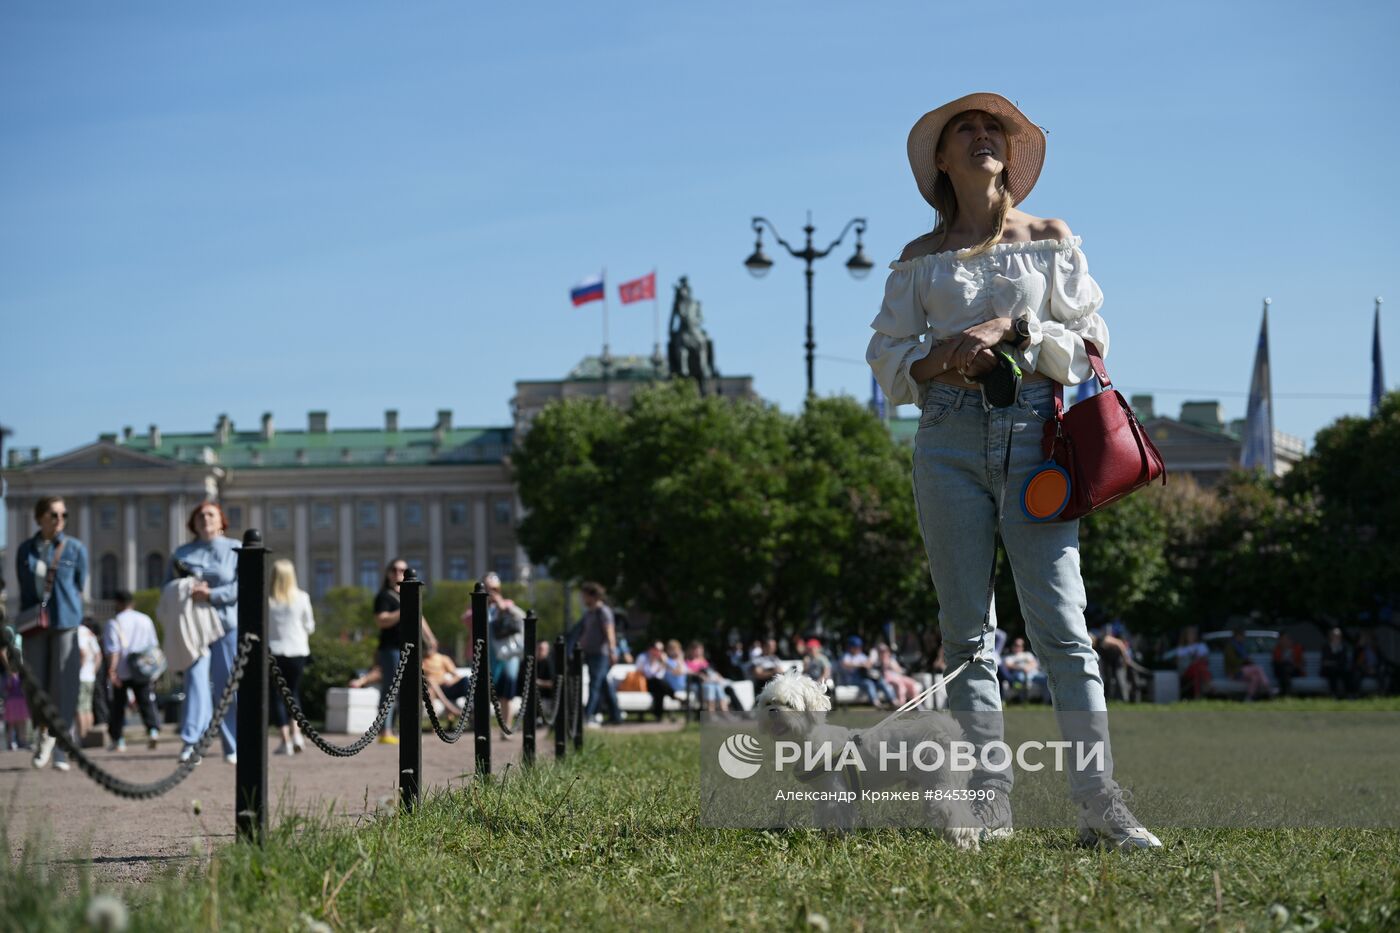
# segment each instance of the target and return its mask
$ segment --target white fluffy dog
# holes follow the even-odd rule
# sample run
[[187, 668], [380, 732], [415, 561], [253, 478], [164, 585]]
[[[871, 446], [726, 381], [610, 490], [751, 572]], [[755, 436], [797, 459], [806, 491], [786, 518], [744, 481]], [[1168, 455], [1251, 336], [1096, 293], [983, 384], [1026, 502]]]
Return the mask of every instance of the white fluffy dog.
[[[774, 737], [819, 746], [830, 741], [834, 749], [843, 749], [855, 738], [854, 747], [865, 766], [858, 776], [863, 790], [880, 790], [897, 787], [916, 790], [966, 791], [968, 772], [948, 769], [946, 755], [939, 769], [882, 770], [874, 757], [881, 742], [893, 744], [904, 742], [909, 749], [921, 742], [934, 741], [947, 750], [950, 742], [964, 738], [956, 723], [926, 714], [906, 716], [884, 722], [869, 730], [854, 730], [826, 723], [826, 714], [833, 707], [825, 687], [795, 670], [774, 677], [759, 694], [754, 707], [761, 728]], [[922, 804], [930, 826], [937, 828], [948, 842], [961, 849], [978, 849], [978, 834], [966, 800], [924, 800]], [[848, 803], [819, 803], [815, 805], [818, 824], [830, 828], [850, 828], [854, 823], [854, 808]], [[841, 771], [817, 771], [803, 779], [815, 790], [838, 792], [848, 790], [852, 785]]]

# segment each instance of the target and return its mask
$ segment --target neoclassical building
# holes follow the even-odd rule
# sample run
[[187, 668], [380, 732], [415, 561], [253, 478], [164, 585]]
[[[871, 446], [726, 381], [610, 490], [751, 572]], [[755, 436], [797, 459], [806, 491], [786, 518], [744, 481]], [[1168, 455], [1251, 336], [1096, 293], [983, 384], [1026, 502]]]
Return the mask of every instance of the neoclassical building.
[[[221, 414], [208, 432], [168, 433], [153, 424], [142, 434], [127, 428], [65, 453], [45, 458], [36, 450], [10, 449], [5, 472], [8, 483], [6, 560], [12, 561], [20, 541], [34, 533], [33, 504], [42, 495], [63, 495], [69, 510], [69, 531], [89, 546], [88, 599], [100, 602], [118, 588], [134, 590], [160, 585], [173, 550], [192, 537], [185, 524], [193, 507], [206, 500], [219, 500], [229, 518], [231, 537], [257, 527], [271, 550], [294, 561], [301, 585], [317, 599], [336, 585], [378, 588], [387, 561], [403, 556], [424, 580], [475, 580], [492, 570], [508, 581], [531, 571], [528, 557], [518, 545], [515, 529], [520, 510], [508, 459], [513, 441], [550, 400], [599, 396], [622, 406], [637, 389], [666, 375], [646, 357], [614, 357], [605, 372], [598, 357], [591, 355], [561, 380], [520, 381], [511, 403], [514, 426], [455, 427], [451, 410], [439, 410], [431, 426], [403, 427], [396, 410], [386, 411], [381, 426], [364, 428], [333, 428], [327, 411], [311, 411], [296, 428], [279, 427], [269, 412], [253, 427], [240, 427]], [[753, 398], [751, 376], [718, 379], [725, 396]]]
[[516, 577], [524, 560], [515, 540], [517, 505], [507, 460], [512, 434], [510, 427], [454, 428], [450, 410], [439, 411], [431, 427], [403, 427], [392, 409], [377, 428], [332, 429], [327, 411], [310, 411], [302, 428], [278, 429], [270, 412], [254, 430], [240, 430], [226, 415], [219, 416], [211, 432], [165, 433], [153, 424], [146, 433], [104, 434], [95, 442], [47, 459], [12, 450], [7, 465], [8, 555], [33, 531], [32, 505], [40, 495], [61, 494], [69, 507], [69, 530], [89, 546], [89, 598], [102, 599], [118, 588], [137, 589], [160, 585], [173, 549], [192, 537], [184, 524], [193, 508], [206, 499], [220, 500], [229, 519], [231, 536], [258, 527], [270, 549], [294, 560], [302, 585], [318, 598], [332, 586], [353, 585], [377, 588], [387, 561], [401, 555], [426, 579], [475, 579], [492, 569], [508, 580]]

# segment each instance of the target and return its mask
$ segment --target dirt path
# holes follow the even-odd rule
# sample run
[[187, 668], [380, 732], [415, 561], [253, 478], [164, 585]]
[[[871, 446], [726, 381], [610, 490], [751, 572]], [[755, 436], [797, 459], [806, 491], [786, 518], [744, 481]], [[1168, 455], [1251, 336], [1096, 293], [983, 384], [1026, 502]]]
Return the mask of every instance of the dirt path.
[[[60, 860], [91, 860], [94, 878], [110, 882], [142, 882], [171, 864], [183, 864], [234, 838], [234, 769], [218, 756], [205, 759], [184, 782], [162, 797], [135, 802], [107, 793], [76, 768], [66, 772], [32, 769], [29, 751], [0, 751], [0, 818], [6, 825], [12, 858], [38, 833], [45, 852]], [[269, 789], [273, 821], [279, 812], [334, 811], [351, 819], [397, 799], [398, 746], [373, 744], [351, 759], [331, 758], [309, 744], [305, 753], [291, 758], [270, 754], [277, 741], [269, 739]], [[132, 781], [154, 781], [174, 770], [180, 741], [166, 732], [158, 749], [149, 752], [133, 731], [125, 754], [89, 749], [89, 756], [113, 773]], [[423, 736], [424, 788], [462, 787], [474, 769], [471, 736], [449, 747], [430, 733]], [[493, 774], [520, 758], [520, 739], [502, 739], [495, 733], [492, 748]], [[678, 729], [678, 724], [637, 724], [617, 728], [627, 734]], [[537, 738], [538, 760], [552, 764], [554, 739], [542, 735]]]

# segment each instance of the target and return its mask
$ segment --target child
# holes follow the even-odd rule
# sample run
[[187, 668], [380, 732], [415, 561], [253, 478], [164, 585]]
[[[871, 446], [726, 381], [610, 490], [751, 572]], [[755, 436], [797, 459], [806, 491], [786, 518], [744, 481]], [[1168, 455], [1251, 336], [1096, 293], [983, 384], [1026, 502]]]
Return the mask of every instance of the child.
[[6, 733], [6, 748], [12, 750], [29, 748], [27, 737], [30, 714], [18, 674], [10, 671], [4, 659], [0, 656], [0, 676], [3, 680], [0, 684], [0, 694], [3, 698]]

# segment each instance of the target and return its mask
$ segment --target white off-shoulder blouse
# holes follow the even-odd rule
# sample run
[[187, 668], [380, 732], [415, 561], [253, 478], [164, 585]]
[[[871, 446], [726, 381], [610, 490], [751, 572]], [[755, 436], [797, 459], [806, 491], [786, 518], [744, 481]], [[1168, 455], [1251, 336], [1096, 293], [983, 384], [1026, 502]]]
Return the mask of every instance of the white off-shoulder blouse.
[[1027, 319], [1031, 336], [1023, 355], [1025, 367], [1069, 386], [1093, 378], [1083, 341], [1091, 340], [1105, 358], [1108, 353], [1108, 329], [1098, 312], [1103, 300], [1102, 291], [1090, 275], [1079, 236], [1063, 239], [998, 244], [987, 252], [968, 258], [968, 250], [942, 252], [891, 263], [882, 307], [870, 326], [875, 330], [867, 350], [867, 360], [887, 397], [893, 404], [922, 404], [923, 390], [910, 374], [911, 365], [929, 352], [930, 342], [953, 337], [969, 327], [997, 317]]

